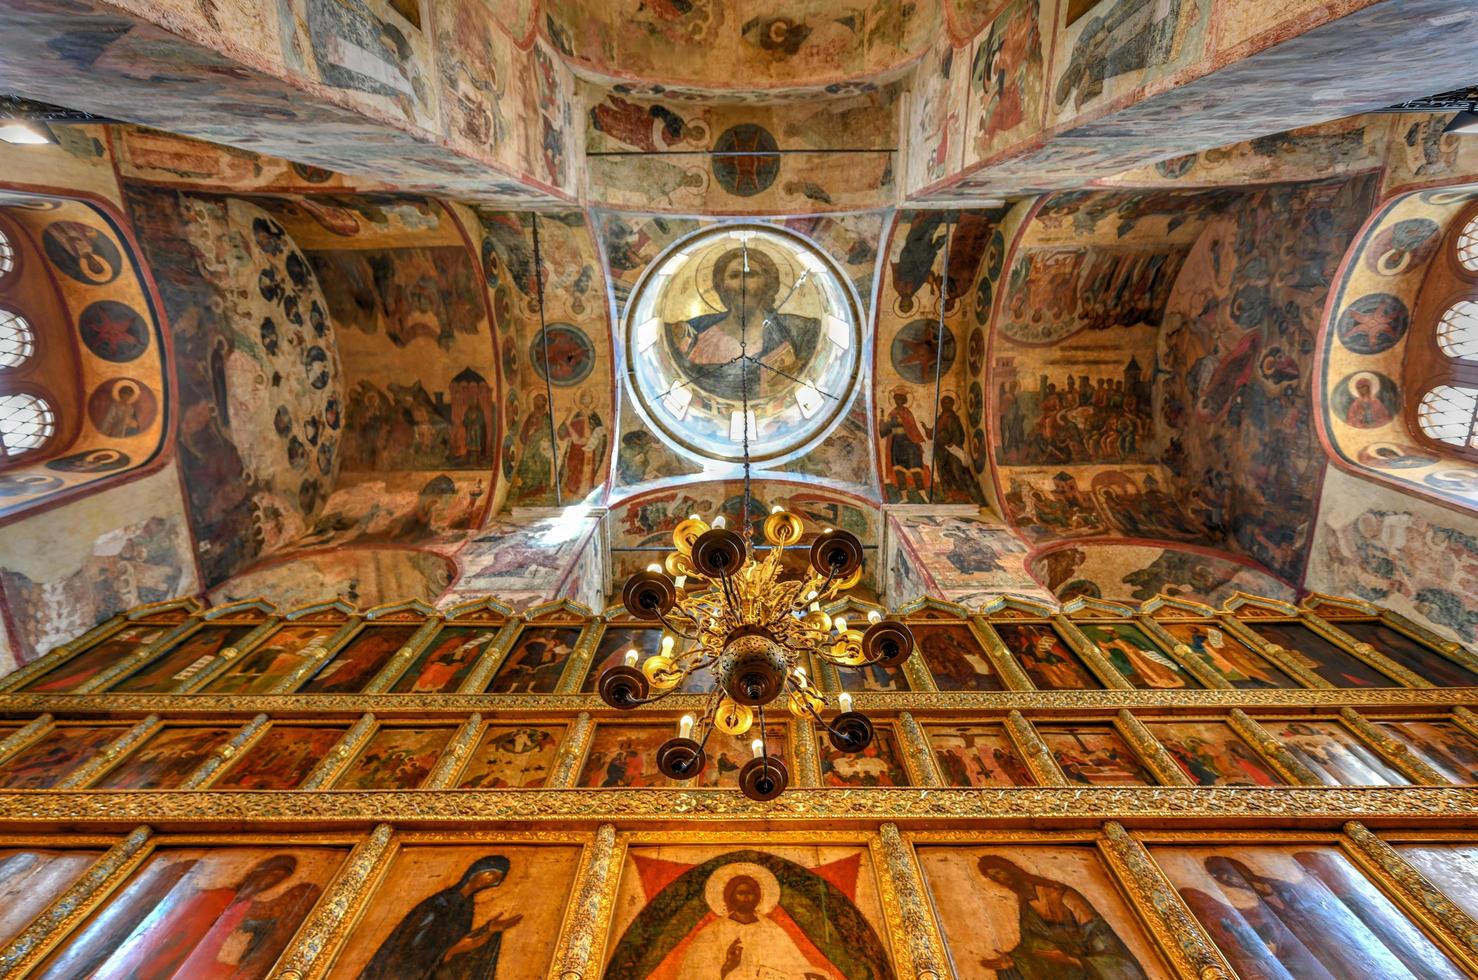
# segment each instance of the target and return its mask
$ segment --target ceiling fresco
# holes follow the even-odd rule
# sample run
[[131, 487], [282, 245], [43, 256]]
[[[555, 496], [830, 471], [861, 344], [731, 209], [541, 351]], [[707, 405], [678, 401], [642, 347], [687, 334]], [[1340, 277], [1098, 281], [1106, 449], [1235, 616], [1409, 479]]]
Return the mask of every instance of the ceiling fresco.
[[[815, 530], [847, 526], [880, 558], [865, 587], [892, 602], [926, 591], [979, 605], [1002, 593], [1142, 601], [1158, 592], [1218, 604], [1240, 590], [1293, 598], [1317, 582], [1403, 600], [1426, 621], [1459, 633], [1473, 624], [1473, 599], [1443, 593], [1441, 568], [1379, 583], [1380, 554], [1412, 552], [1411, 540], [1369, 541], [1370, 514], [1412, 514], [1454, 568], [1478, 551], [1470, 462], [1418, 457], [1401, 412], [1408, 337], [1371, 346], [1360, 323], [1400, 303], [1410, 334], [1432, 259], [1417, 229], [1440, 235], [1469, 203], [1478, 143], [1443, 134], [1446, 118], [1372, 111], [1411, 95], [1411, 45], [1425, 45], [1423, 88], [1470, 81], [1461, 35], [1478, 27], [1478, 11], [1439, 1], [1257, 4], [1244, 0], [820, 0], [795, 8], [638, 0], [286, 0], [282, 3], [0, 0], [0, 56], [14, 90], [119, 120], [55, 129], [46, 147], [0, 147], [0, 218], [39, 256], [82, 351], [76, 449], [0, 476], [0, 548], [68, 515], [110, 543], [48, 559], [18, 547], [0, 561], [9, 646], [26, 658], [79, 623], [46, 590], [65, 587], [86, 619], [159, 595], [201, 591], [222, 602], [256, 590], [295, 603], [346, 582], [360, 605], [399, 594], [452, 605], [497, 590], [520, 609], [554, 597], [603, 605], [611, 582], [647, 563], [689, 513], [742, 520], [748, 482], [751, 513], [783, 503]], [[112, 596], [92, 576], [111, 561], [147, 569], [134, 593]], [[1361, 509], [1330, 494], [1354, 485], [1387, 495]], [[127, 521], [91, 513], [112, 496], [139, 508]], [[1351, 37], [1361, 37], [1369, 71], [1347, 72]], [[143, 506], [127, 489], [145, 484], [164, 497]], [[89, 279], [89, 255], [114, 275]]]

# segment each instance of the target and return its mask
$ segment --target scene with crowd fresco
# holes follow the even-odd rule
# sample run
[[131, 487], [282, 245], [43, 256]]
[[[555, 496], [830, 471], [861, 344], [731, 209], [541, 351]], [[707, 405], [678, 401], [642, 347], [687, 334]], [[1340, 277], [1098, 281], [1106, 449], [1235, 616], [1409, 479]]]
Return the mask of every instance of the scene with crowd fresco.
[[0, 0], [0, 977], [867, 980], [1348, 980], [1478, 976], [1478, 16], [1459, 0], [810, 0], [802, 5], [720, 0]]

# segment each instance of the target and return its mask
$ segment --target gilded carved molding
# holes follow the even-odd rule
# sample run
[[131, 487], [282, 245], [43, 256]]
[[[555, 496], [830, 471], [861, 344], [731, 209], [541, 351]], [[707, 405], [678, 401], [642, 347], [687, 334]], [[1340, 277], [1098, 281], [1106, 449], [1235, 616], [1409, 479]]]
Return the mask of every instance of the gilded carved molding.
[[809, 724], [789, 724], [787, 728], [794, 771], [793, 785], [797, 787], [819, 787], [822, 781], [817, 742], [815, 731]]
[[943, 980], [951, 975], [942, 937], [929, 905], [922, 879], [915, 862], [912, 848], [892, 822], [881, 825], [877, 849], [881, 852], [881, 864], [886, 873], [880, 876], [884, 909], [901, 943], [896, 943], [900, 960], [906, 955], [910, 975], [918, 980]]
[[474, 713], [456, 731], [423, 784], [424, 790], [452, 789], [468, 757], [476, 744], [482, 730], [482, 715]]
[[633, 823], [784, 821], [937, 821], [1014, 822], [1184, 819], [1203, 822], [1266, 819], [1274, 827], [1294, 816], [1306, 821], [1401, 820], [1422, 824], [1470, 824], [1478, 805], [1478, 788], [1470, 787], [1046, 787], [793, 789], [768, 804], [749, 801], [734, 789], [611, 789], [436, 791], [258, 791], [250, 793], [199, 791], [0, 792], [0, 826], [22, 828], [37, 825], [211, 825], [249, 821], [278, 828], [324, 821], [338, 824], [392, 821], [415, 825], [520, 821], [614, 822]]
[[139, 866], [153, 848], [152, 831], [147, 827], [138, 827], [101, 856], [82, 876], [67, 889], [18, 935], [0, 950], [0, 976], [7, 980], [24, 976], [34, 967], [126, 878]]
[[375, 882], [384, 873], [394, 852], [391, 844], [395, 833], [389, 824], [379, 824], [367, 838], [356, 845], [341, 869], [279, 960], [274, 973], [275, 980], [316, 980], [326, 974], [332, 954], [344, 940], [358, 913], [367, 900]]
[[160, 716], [151, 714], [140, 721], [110, 743], [92, 758], [74, 770], [56, 784], [58, 790], [78, 789], [87, 785], [111, 768], [122, 758], [155, 732], [160, 725]]
[[1374, 868], [1402, 894], [1408, 905], [1420, 910], [1432, 926], [1449, 940], [1466, 959], [1469, 969], [1478, 969], [1478, 922], [1457, 906], [1401, 856], [1399, 852], [1360, 823], [1352, 820], [1343, 827], [1350, 848], [1356, 857]]
[[1374, 747], [1378, 753], [1399, 770], [1416, 782], [1431, 785], [1447, 785], [1451, 782], [1423, 759], [1418, 756], [1404, 743], [1394, 738], [1354, 710], [1347, 707], [1340, 711], [1340, 717], [1356, 734]]
[[1291, 753], [1263, 726], [1240, 709], [1232, 709], [1227, 720], [1235, 732], [1248, 742], [1269, 761], [1283, 779], [1294, 785], [1313, 786], [1323, 786], [1323, 781]]
[[363, 746], [373, 734], [377, 724], [375, 716], [367, 712], [356, 721], [305, 778], [298, 788], [303, 791], [325, 789], [335, 779], [343, 767]]
[[191, 676], [179, 682], [169, 693], [176, 694], [201, 690], [227, 671], [242, 655], [252, 651], [274, 633], [281, 624], [281, 620], [270, 618], [259, 625], [233, 645], [223, 648], [209, 664]]
[[[1375, 707], [1450, 709], [1454, 704], [1478, 704], [1478, 688], [1264, 689], [1228, 690], [1098, 690], [912, 692], [853, 692], [854, 706], [863, 711], [905, 710], [934, 712], [963, 711], [1003, 714], [1012, 710], [1116, 712], [1120, 709], [1247, 707], [1251, 709]], [[424, 715], [465, 715], [474, 711], [505, 713], [595, 712], [615, 714], [596, 695], [522, 694], [313, 694], [231, 695], [105, 694], [89, 695], [47, 694], [0, 694], [0, 713], [15, 715], [50, 713], [67, 716], [161, 713], [170, 717], [221, 716], [249, 717], [260, 712], [318, 717], [327, 714], [357, 714], [369, 711]], [[626, 718], [704, 710], [709, 699], [702, 694], [675, 694], [656, 704], [621, 713]]]
[[1069, 784], [1051, 752], [1033, 727], [1019, 711], [1012, 711], [1007, 717], [1005, 727], [1009, 737], [1035, 779], [1041, 786], [1065, 787]]
[[588, 712], [581, 712], [571, 723], [558, 749], [557, 755], [548, 782], [548, 787], [552, 789], [573, 788], [578, 780], [580, 768], [595, 728]]
[[259, 714], [224, 743], [213, 750], [210, 754], [179, 786], [179, 790], [199, 789], [207, 786], [217, 778], [235, 755], [246, 750], [265, 734], [270, 721], [266, 714]]
[[[928, 787], [943, 785], [928, 738], [914, 717], [906, 711], [899, 714], [897, 720], [897, 730], [906, 765], [917, 785]], [[805, 731], [809, 726], [801, 725], [797, 727]]]
[[1149, 616], [1139, 616], [1134, 622], [1207, 689], [1226, 690], [1235, 690], [1234, 686], [1220, 673], [1195, 654], [1188, 646], [1166, 630], [1160, 622]]
[[1104, 825], [1100, 845], [1109, 865], [1129, 893], [1135, 906], [1153, 927], [1151, 931], [1171, 960], [1180, 975], [1191, 980], [1235, 980], [1235, 974], [1143, 846], [1118, 823], [1110, 821]]
[[1141, 721], [1126, 708], [1117, 713], [1118, 730], [1127, 743], [1135, 750], [1159, 782], [1171, 786], [1189, 786], [1196, 785], [1182, 770], [1159, 741]]
[[1063, 615], [1056, 615], [1050, 620], [1056, 625], [1068, 644], [1108, 689], [1117, 692], [1134, 690], [1134, 686], [1115, 669], [1097, 645], [1090, 640], [1070, 619]]
[[514, 620], [503, 625], [458, 690], [458, 696], [485, 690], [502, 663], [517, 634], [523, 629], [522, 621]]
[[27, 723], [0, 741], [0, 763], [4, 761], [42, 737], [51, 727], [55, 720], [51, 714], [42, 714]]
[[586, 848], [554, 957], [551, 976], [564, 980], [583, 980], [597, 976], [619, 881], [622, 850], [618, 848], [615, 826], [607, 823], [598, 828], [594, 839]]
[[441, 629], [444, 624], [440, 617], [434, 617], [423, 623], [390, 660], [364, 687], [364, 693], [374, 694], [387, 692], [408, 668], [417, 656]]

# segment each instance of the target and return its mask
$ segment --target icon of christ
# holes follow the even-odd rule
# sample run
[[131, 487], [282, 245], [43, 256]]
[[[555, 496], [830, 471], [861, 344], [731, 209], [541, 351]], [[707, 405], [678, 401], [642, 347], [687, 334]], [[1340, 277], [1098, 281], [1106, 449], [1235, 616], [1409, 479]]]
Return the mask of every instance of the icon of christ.
[[746, 381], [750, 399], [768, 398], [791, 387], [815, 356], [821, 331], [819, 319], [776, 309], [784, 304], [778, 268], [773, 258], [757, 247], [735, 247], [721, 254], [713, 266], [712, 286], [725, 309], [667, 325], [668, 339], [675, 359], [683, 374], [701, 390], [725, 400], [740, 401]]

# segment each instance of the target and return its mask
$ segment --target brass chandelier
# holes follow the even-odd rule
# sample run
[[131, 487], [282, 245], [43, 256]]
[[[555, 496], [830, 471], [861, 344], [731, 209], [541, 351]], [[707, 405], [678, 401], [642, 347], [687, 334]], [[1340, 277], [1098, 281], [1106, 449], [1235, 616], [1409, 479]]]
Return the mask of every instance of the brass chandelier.
[[764, 708], [785, 695], [788, 710], [801, 722], [821, 724], [837, 751], [861, 752], [873, 741], [873, 723], [851, 707], [851, 694], [839, 694], [839, 713], [828, 721], [822, 714], [827, 704], [807, 672], [806, 658], [848, 669], [866, 666], [897, 667], [913, 652], [914, 638], [906, 625], [870, 612], [866, 631], [853, 628], [843, 616], [832, 617], [822, 608], [856, 585], [863, 572], [863, 547], [856, 536], [844, 530], [825, 529], [810, 547], [810, 569], [805, 578], [784, 579], [781, 564], [785, 548], [799, 543], [803, 528], [800, 519], [778, 507], [764, 520], [763, 535], [770, 548], [761, 560], [747, 554], [745, 539], [717, 518], [711, 527], [695, 515], [679, 523], [673, 534], [675, 549], [662, 565], [654, 564], [628, 578], [623, 591], [624, 608], [636, 619], [661, 623], [668, 631], [661, 651], [639, 664], [635, 649], [601, 675], [597, 690], [607, 705], [629, 710], [670, 696], [694, 672], [711, 667], [719, 682], [700, 719], [684, 716], [678, 734], [657, 748], [657, 767], [675, 781], [695, 778], [706, 766], [705, 744], [715, 729], [741, 737], [758, 721], [760, 734], [751, 743], [754, 756], [739, 772], [739, 786], [748, 798], [762, 801], [776, 798], [788, 786], [789, 772], [783, 760], [769, 750]]
[[624, 608], [639, 621], [660, 622], [667, 629], [660, 652], [639, 665], [640, 654], [633, 648], [599, 677], [598, 692], [607, 704], [623, 711], [654, 703], [678, 690], [684, 680], [699, 670], [712, 668], [718, 683], [701, 717], [683, 716], [677, 735], [658, 746], [656, 763], [661, 773], [674, 780], [693, 779], [706, 767], [705, 745], [715, 729], [740, 737], [759, 722], [759, 735], [750, 742], [754, 757], [740, 769], [739, 788], [751, 799], [763, 801], [777, 797], [789, 784], [788, 768], [768, 744], [764, 709], [784, 695], [789, 710], [800, 722], [821, 724], [837, 751], [861, 752], [873, 742], [873, 725], [865, 715], [852, 709], [850, 693], [839, 694], [839, 712], [829, 721], [821, 714], [827, 704], [807, 672], [806, 660], [843, 667], [898, 667], [914, 650], [914, 637], [905, 625], [871, 612], [865, 632], [823, 609], [860, 581], [864, 564], [863, 546], [855, 535], [840, 529], [824, 529], [810, 547], [810, 571], [803, 580], [782, 578], [782, 561], [786, 548], [801, 547], [802, 520], [776, 506], [763, 522], [763, 535], [770, 548], [762, 559], [749, 555], [751, 486], [749, 373], [764, 368], [796, 380], [749, 352], [747, 280], [750, 269], [747, 238], [740, 237], [743, 267], [739, 308], [739, 364], [742, 396], [743, 536], [727, 528], [721, 515], [710, 525], [694, 514], [674, 528], [672, 554], [630, 577], [623, 589]]

